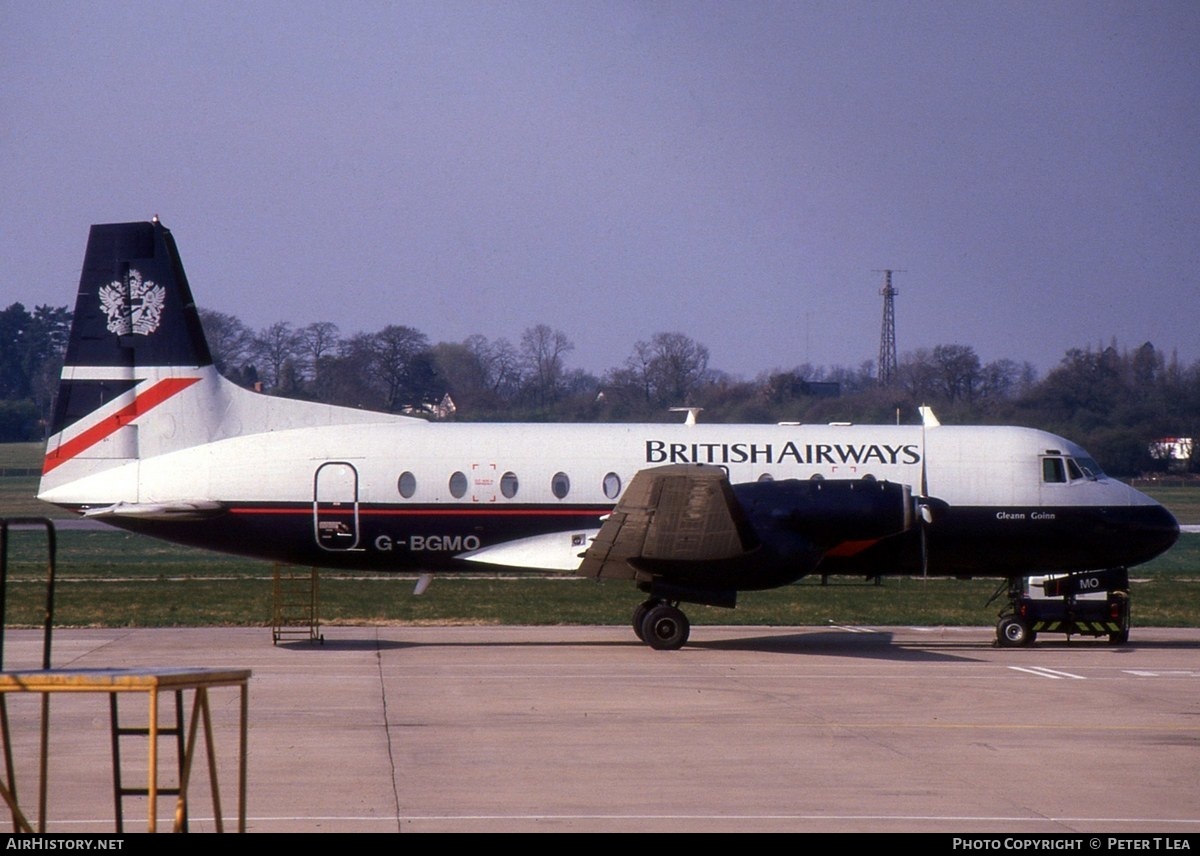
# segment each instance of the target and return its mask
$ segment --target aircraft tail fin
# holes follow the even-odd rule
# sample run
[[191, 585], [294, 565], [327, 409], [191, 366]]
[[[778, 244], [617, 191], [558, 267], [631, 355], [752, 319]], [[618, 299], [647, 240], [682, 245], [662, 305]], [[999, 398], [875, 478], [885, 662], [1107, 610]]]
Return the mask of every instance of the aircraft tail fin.
[[80, 366], [175, 365], [193, 367], [211, 364], [212, 360], [175, 242], [169, 230], [158, 221], [97, 225], [91, 227], [75, 309], [73, 331], [67, 354], [67, 365]]
[[[186, 445], [210, 433], [217, 415], [195, 412], [187, 427], [161, 419], [149, 436], [144, 434], [145, 416], [186, 389], [207, 379], [211, 386], [220, 383], [172, 234], [157, 219], [147, 222], [94, 225], [90, 231], [60, 383], [54, 407], [43, 470], [43, 490], [67, 476], [104, 469], [137, 459], [148, 452]], [[48, 479], [47, 475], [61, 466], [63, 470]]]
[[51, 434], [57, 434], [147, 378], [146, 368], [153, 367], [157, 374], [170, 374], [173, 366], [194, 371], [213, 362], [173, 237], [157, 219], [153, 221], [92, 226], [83, 265], [62, 378], [52, 420]]
[[418, 419], [268, 396], [243, 389], [218, 375], [174, 239], [157, 218], [152, 221], [91, 226], [69, 341], [50, 428], [39, 496], [53, 503], [83, 505], [94, 489], [81, 484], [67, 492], [63, 487], [104, 473], [103, 484], [95, 488], [97, 503], [106, 507], [145, 502], [138, 463], [147, 459], [235, 436], [319, 425], [342, 425]]

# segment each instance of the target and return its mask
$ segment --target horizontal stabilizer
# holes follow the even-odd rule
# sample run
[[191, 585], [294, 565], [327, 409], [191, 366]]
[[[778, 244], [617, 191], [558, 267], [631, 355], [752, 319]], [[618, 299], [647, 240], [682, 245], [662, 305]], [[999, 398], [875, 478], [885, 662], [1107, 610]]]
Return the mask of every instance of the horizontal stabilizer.
[[129, 518], [159, 520], [196, 520], [214, 517], [224, 512], [226, 508], [221, 503], [209, 501], [161, 503], [131, 503], [121, 502], [111, 505], [87, 510], [83, 512], [83, 517], [103, 520], [107, 518]]

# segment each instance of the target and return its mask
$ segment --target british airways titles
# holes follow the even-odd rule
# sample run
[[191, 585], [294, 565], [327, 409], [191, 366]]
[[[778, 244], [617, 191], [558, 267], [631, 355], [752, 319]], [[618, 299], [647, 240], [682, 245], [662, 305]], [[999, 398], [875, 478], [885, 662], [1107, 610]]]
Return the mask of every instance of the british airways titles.
[[711, 464], [776, 464], [839, 465], [876, 463], [882, 465], [916, 465], [921, 459], [919, 444], [890, 445], [886, 444], [834, 444], [818, 443], [798, 444], [789, 440], [781, 446], [748, 442], [718, 443], [679, 443], [648, 439], [645, 444], [645, 459], [647, 463], [661, 464], [688, 463]]

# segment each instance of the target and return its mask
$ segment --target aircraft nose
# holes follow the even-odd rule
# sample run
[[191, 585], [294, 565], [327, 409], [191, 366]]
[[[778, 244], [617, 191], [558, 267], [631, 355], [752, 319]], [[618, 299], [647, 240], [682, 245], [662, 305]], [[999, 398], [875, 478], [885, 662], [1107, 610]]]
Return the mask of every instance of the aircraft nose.
[[1128, 559], [1127, 565], [1137, 564], [1152, 559], [1168, 550], [1178, 539], [1180, 532], [1178, 521], [1165, 507], [1156, 504], [1129, 508], [1122, 516], [1121, 527], [1126, 536], [1129, 551], [1135, 558]]

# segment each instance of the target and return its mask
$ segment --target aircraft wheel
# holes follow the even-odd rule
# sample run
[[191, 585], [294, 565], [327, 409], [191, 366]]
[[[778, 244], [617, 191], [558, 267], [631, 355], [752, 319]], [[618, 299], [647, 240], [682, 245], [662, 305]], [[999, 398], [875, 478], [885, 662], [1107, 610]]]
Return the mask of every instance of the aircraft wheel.
[[690, 629], [690, 624], [685, 614], [677, 608], [665, 603], [660, 603], [650, 608], [646, 613], [642, 623], [642, 636], [644, 641], [656, 650], [675, 650], [681, 648], [688, 640]]
[[1012, 616], [1008, 616], [1000, 620], [997, 626], [997, 638], [1000, 645], [1007, 647], [1021, 647], [1029, 645], [1035, 639], [1035, 634], [1023, 620]]
[[635, 608], [632, 619], [632, 627], [639, 640], [646, 642], [643, 626], [644, 620], [648, 611], [662, 602], [654, 599], [650, 599], [645, 601]]

